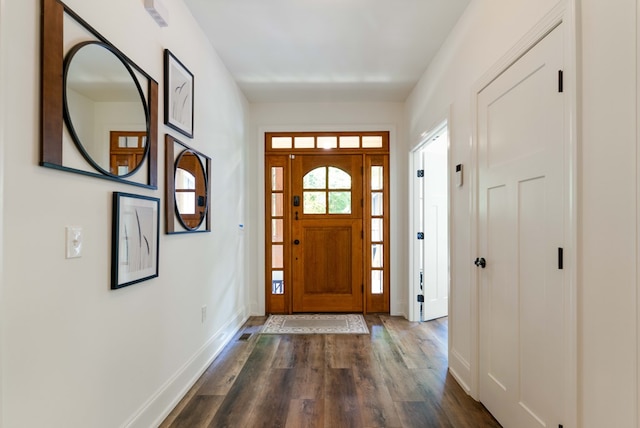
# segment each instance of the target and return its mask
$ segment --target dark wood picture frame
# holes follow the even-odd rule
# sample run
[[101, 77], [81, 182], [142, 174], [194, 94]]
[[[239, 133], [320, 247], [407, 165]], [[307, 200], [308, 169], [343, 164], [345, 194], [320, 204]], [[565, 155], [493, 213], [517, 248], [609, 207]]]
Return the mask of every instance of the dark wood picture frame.
[[[72, 10], [59, 0], [42, 0], [41, 43], [41, 120], [40, 166], [46, 167], [119, 182], [157, 190], [158, 148], [158, 84], [154, 79], [119, 50]], [[147, 164], [146, 177], [136, 182], [129, 174], [122, 177], [99, 170], [88, 162], [86, 170], [65, 164], [63, 153], [65, 125], [64, 67], [65, 63], [64, 41], [64, 19], [66, 15], [81, 26], [98, 42], [106, 46], [128, 65], [132, 69], [147, 80], [147, 92], [146, 101], [148, 140], [148, 151], [145, 156]]]
[[[194, 149], [170, 135], [165, 134], [165, 225], [166, 234], [211, 232], [211, 158]], [[201, 194], [193, 198], [197, 208], [203, 211], [200, 219], [194, 223], [180, 213], [176, 196], [176, 172], [178, 164], [185, 154], [193, 155], [199, 165], [203, 168], [204, 183], [196, 183], [196, 190], [204, 188], [205, 203], [200, 203]]]
[[152, 197], [114, 191], [113, 196], [112, 256], [111, 279], [111, 289], [117, 289], [153, 278], [158, 276], [159, 252], [159, 229], [160, 199]]
[[193, 138], [194, 130], [194, 105], [195, 91], [194, 76], [181, 61], [176, 58], [168, 49], [164, 49], [164, 124], [190, 138]]

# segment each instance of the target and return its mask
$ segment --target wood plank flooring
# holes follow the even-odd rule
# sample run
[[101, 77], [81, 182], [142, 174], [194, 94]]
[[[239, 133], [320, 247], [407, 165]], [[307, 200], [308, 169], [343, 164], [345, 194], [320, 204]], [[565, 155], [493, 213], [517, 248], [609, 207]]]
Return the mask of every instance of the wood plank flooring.
[[162, 424], [161, 428], [239, 428], [268, 427], [302, 428], [393, 427], [463, 427], [476, 428], [500, 426], [481, 404], [471, 399], [447, 372], [447, 318], [421, 323], [411, 323], [402, 318], [383, 315], [366, 315], [370, 335], [264, 335], [258, 334], [267, 317], [251, 317]]

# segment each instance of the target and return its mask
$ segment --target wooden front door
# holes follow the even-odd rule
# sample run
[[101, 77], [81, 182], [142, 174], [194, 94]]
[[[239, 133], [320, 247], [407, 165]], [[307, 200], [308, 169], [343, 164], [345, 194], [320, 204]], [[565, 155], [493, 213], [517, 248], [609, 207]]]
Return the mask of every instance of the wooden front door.
[[293, 158], [291, 183], [292, 197], [290, 206], [292, 223], [292, 270], [293, 312], [363, 312], [363, 209], [362, 186], [363, 157], [359, 155], [297, 155]]

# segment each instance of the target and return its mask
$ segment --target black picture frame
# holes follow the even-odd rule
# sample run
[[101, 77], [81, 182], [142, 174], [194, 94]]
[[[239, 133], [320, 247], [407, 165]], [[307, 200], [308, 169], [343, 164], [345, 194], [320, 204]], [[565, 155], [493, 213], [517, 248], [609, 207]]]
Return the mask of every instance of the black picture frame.
[[159, 239], [160, 229], [159, 225], [160, 205], [160, 199], [152, 197], [121, 192], [113, 192], [112, 257], [111, 282], [111, 289], [117, 289], [153, 278], [158, 276], [159, 248]]
[[193, 122], [194, 120], [194, 76], [181, 61], [176, 58], [168, 49], [164, 49], [164, 124], [190, 138], [193, 138], [194, 130]]

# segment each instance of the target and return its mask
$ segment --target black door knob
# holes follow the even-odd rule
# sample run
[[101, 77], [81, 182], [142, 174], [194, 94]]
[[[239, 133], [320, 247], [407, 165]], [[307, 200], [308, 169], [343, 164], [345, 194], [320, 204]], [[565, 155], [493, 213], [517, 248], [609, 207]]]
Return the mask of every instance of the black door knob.
[[476, 259], [474, 262], [475, 265], [484, 269], [486, 266], [486, 260], [483, 258], [476, 258]]
[[296, 245], [299, 245], [300, 243], [300, 242], [297, 238], [296, 241], [295, 239], [293, 243]]

